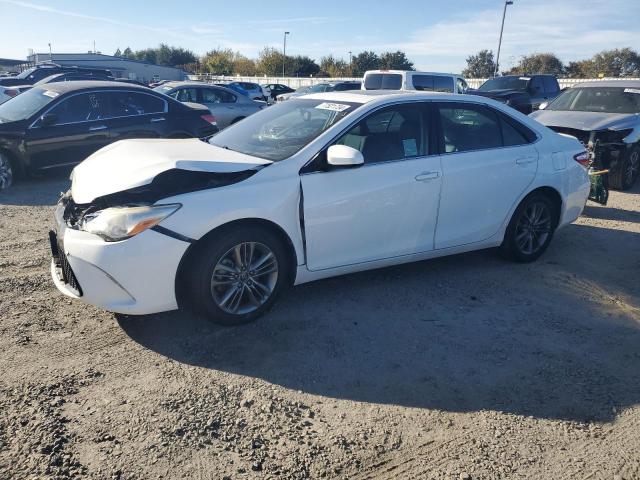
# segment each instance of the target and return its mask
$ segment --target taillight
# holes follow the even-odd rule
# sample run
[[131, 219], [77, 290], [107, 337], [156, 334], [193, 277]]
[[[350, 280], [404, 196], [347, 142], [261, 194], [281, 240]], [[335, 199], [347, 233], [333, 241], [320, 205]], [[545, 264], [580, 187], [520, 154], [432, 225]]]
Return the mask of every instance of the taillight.
[[574, 160], [586, 168], [588, 168], [590, 163], [590, 156], [588, 152], [584, 151], [575, 155], [574, 156]]
[[214, 116], [210, 114], [205, 114], [207, 115], [201, 115], [201, 118], [209, 123], [213, 125], [217, 125], [216, 119], [215, 116]]

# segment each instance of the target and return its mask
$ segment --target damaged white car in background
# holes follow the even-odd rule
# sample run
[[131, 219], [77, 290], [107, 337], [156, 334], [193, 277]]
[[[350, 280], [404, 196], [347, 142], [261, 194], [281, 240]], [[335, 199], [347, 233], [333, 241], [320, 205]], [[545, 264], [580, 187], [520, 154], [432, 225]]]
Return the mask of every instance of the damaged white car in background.
[[239, 324], [256, 318], [268, 309], [285, 286], [342, 274], [490, 247], [500, 247], [507, 256], [522, 262], [535, 260], [546, 250], [555, 230], [578, 218], [589, 194], [589, 182], [584, 164], [589, 158], [579, 141], [562, 136], [511, 109], [486, 98], [432, 93], [352, 92], [315, 94], [272, 106], [219, 133], [208, 144], [195, 140], [127, 140], [103, 148], [74, 169], [71, 189], [60, 200], [56, 214], [56, 229], [50, 232], [53, 281], [63, 293], [109, 310], [129, 314], [148, 314], [187, 306], [223, 324]]

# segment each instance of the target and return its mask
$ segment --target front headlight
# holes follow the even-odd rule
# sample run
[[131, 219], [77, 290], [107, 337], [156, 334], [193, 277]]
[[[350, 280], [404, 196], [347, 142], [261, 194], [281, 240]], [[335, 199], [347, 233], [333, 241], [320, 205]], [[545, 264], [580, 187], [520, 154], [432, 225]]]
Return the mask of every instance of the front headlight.
[[79, 226], [82, 231], [98, 235], [106, 241], [113, 242], [123, 240], [134, 236], [148, 229], [153, 227], [177, 211], [181, 206], [181, 204], [170, 204], [168, 205], [144, 206], [114, 207], [109, 208], [85, 215]]

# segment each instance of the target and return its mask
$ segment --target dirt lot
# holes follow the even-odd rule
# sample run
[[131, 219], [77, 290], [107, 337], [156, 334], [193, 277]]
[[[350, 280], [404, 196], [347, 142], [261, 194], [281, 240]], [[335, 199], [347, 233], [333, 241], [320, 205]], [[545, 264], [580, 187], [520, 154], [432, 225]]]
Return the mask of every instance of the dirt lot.
[[239, 328], [222, 328], [180, 312], [141, 317], [119, 317], [58, 295], [49, 278], [49, 253], [46, 239], [57, 194], [68, 186], [63, 174], [54, 179], [21, 183], [0, 198], [0, 478], [229, 479], [260, 478], [443, 479], [639, 479], [640, 470], [640, 188], [625, 194], [613, 193], [608, 207], [589, 205], [580, 221], [558, 233], [548, 252], [536, 264], [520, 265], [504, 262], [490, 250], [333, 279], [293, 288], [260, 322]]

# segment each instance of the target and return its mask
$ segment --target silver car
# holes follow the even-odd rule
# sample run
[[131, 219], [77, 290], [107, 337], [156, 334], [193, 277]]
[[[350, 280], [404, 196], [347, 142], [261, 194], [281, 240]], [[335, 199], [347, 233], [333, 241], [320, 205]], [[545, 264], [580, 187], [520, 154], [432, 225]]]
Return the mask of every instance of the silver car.
[[197, 82], [169, 82], [155, 88], [154, 90], [160, 93], [165, 94], [181, 102], [197, 103], [207, 106], [212, 114], [216, 119], [218, 127], [222, 129], [261, 110], [266, 104], [262, 102], [256, 102], [228, 88]]

